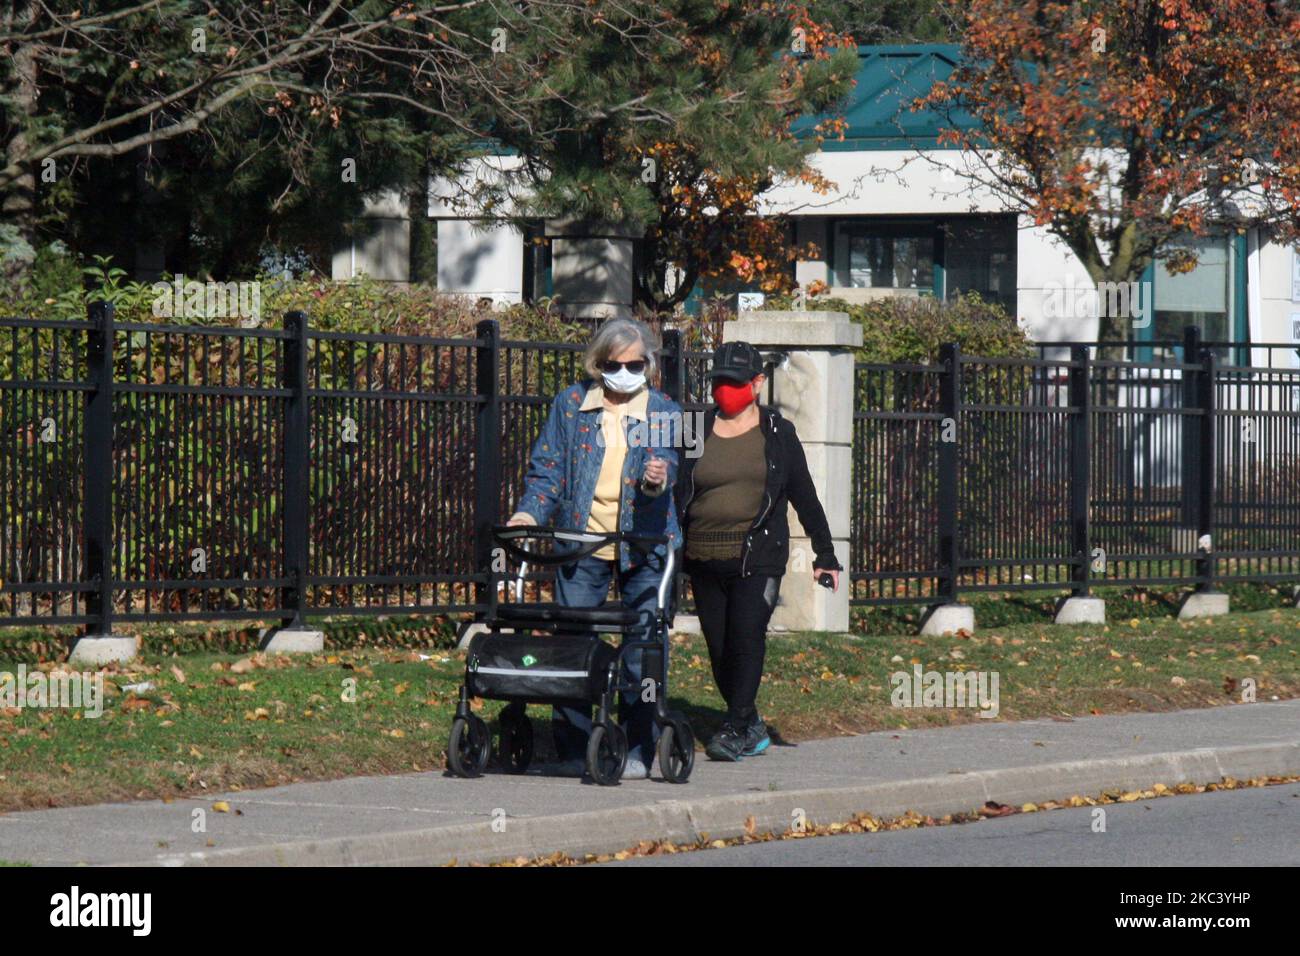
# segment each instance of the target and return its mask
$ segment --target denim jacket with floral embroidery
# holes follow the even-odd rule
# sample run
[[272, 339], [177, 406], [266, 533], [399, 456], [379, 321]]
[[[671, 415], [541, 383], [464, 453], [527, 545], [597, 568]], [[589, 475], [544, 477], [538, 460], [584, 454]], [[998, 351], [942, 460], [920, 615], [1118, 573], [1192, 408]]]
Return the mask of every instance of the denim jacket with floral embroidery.
[[[547, 421], [532, 448], [524, 491], [515, 508], [532, 516], [538, 524], [568, 530], [586, 530], [605, 449], [600, 439], [602, 409], [582, 410], [585, 398], [597, 382], [587, 379], [562, 390], [553, 401]], [[680, 547], [681, 537], [672, 490], [676, 479], [682, 419], [681, 407], [660, 390], [649, 390], [646, 423], [624, 419], [628, 447], [623, 472], [619, 518], [620, 530], [665, 535], [674, 549]], [[668, 477], [662, 491], [648, 495], [639, 483], [651, 450], [668, 464]], [[625, 543], [620, 546], [620, 568], [626, 570], [643, 560], [642, 553]], [[655, 552], [662, 557], [666, 549], [661, 545]]]

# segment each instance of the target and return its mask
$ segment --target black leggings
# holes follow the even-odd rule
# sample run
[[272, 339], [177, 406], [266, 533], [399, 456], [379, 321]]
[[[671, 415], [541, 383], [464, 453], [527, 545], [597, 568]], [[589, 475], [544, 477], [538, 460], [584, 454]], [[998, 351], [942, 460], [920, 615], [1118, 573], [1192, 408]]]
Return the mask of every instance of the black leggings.
[[728, 719], [738, 727], [747, 726], [757, 718], [756, 699], [763, 672], [766, 644], [766, 629], [777, 600], [781, 578], [758, 574], [740, 577], [740, 559], [722, 561], [686, 561], [685, 568], [690, 577], [696, 610], [708, 648], [715, 681], [728, 707]]

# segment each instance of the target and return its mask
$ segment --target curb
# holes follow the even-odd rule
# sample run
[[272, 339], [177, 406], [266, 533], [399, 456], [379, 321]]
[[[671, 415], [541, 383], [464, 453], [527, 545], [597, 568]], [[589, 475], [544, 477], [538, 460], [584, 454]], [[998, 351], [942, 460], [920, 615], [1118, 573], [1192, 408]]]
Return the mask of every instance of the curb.
[[846, 820], [863, 811], [878, 817], [898, 816], [909, 810], [932, 816], [971, 811], [991, 800], [1012, 805], [1118, 789], [1128, 791], [1148, 788], [1154, 784], [1209, 783], [1228, 777], [1284, 776], [1300, 773], [1300, 741], [1212, 748], [972, 772], [850, 787], [738, 794], [692, 800], [671, 800], [606, 810], [535, 817], [508, 818], [503, 832], [494, 832], [489, 822], [384, 834], [291, 842], [157, 857], [128, 866], [420, 866], [492, 862], [549, 855], [561, 851], [572, 856], [617, 852], [648, 838], [691, 844], [703, 838], [726, 839], [744, 835], [746, 817], [754, 817], [757, 832], [784, 833], [800, 810], [809, 822], [826, 823]]

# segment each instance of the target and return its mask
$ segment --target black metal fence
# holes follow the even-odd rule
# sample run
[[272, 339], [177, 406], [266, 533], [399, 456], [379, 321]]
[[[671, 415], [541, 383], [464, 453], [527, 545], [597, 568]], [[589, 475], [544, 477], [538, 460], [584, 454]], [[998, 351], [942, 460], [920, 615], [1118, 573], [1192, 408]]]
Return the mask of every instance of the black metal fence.
[[106, 632], [115, 620], [302, 618], [303, 614], [433, 612], [473, 609], [476, 584], [476, 497], [500, 485], [475, 481], [476, 470], [491, 474], [496, 388], [483, 388], [500, 360], [495, 323], [482, 323], [474, 340], [362, 335], [310, 330], [302, 313], [288, 314], [282, 330], [115, 323], [111, 307], [96, 303], [84, 323], [0, 318], [0, 625], [85, 623]]
[[[558, 390], [582, 377], [580, 345], [503, 340], [494, 321], [480, 322], [472, 339], [313, 331], [302, 313], [288, 314], [281, 329], [117, 323], [110, 306], [95, 304], [84, 322], [0, 318], [0, 624], [80, 624], [107, 633], [115, 620], [300, 619], [305, 615], [479, 612], [486, 608], [491, 543], [483, 529], [509, 512], [521, 488], [530, 447]], [[1101, 359], [1081, 345], [1058, 357], [995, 359], [965, 356], [946, 346], [937, 364], [856, 366], [851, 545], [853, 601], [863, 604], [951, 600], [966, 591], [1048, 588], [1084, 593], [1097, 584], [1186, 583], [1206, 587], [1222, 579], [1300, 580], [1300, 370], [1229, 365], [1192, 335], [1175, 356], [1150, 361]], [[665, 332], [661, 386], [690, 412], [707, 408], [709, 353], [688, 350], [679, 332]]]
[[[98, 303], [82, 322], [0, 318], [0, 624], [83, 624], [106, 634], [115, 620], [144, 621], [278, 618], [291, 623], [306, 615], [482, 612], [486, 608], [490, 543], [484, 529], [508, 513], [521, 488], [531, 446], [558, 390], [583, 377], [580, 344], [502, 340], [496, 321], [485, 319], [468, 339], [340, 333], [311, 329], [303, 313], [286, 314], [282, 329], [118, 323], [109, 305]], [[679, 332], [666, 333], [663, 387], [698, 409], [709, 354], [686, 350]]]
[[1061, 357], [991, 359], [967, 356], [947, 345], [935, 365], [856, 365], [851, 561], [854, 604], [930, 603], [971, 592], [1046, 589], [1085, 595], [1094, 585], [1189, 584], [1206, 590], [1223, 580], [1300, 581], [1300, 369], [1271, 364], [1286, 346], [1232, 347], [1230, 357], [1265, 350], [1269, 366], [1225, 365], [1216, 343], [1204, 343], [1191, 328], [1176, 353], [1148, 360], [1099, 358], [1106, 352], [1075, 344]]

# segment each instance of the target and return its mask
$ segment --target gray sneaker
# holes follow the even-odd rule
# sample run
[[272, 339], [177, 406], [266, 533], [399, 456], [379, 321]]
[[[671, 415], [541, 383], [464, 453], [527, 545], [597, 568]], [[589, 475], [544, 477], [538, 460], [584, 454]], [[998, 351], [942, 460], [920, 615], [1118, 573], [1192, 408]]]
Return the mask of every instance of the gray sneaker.
[[765, 723], [756, 716], [754, 722], [749, 725], [744, 732], [744, 745], [741, 754], [746, 757], [760, 755], [769, 747], [771, 742]]
[[738, 731], [729, 721], [724, 723], [722, 727], [709, 742], [706, 748], [706, 754], [711, 760], [733, 762], [739, 761], [744, 755], [746, 739], [744, 731]]

